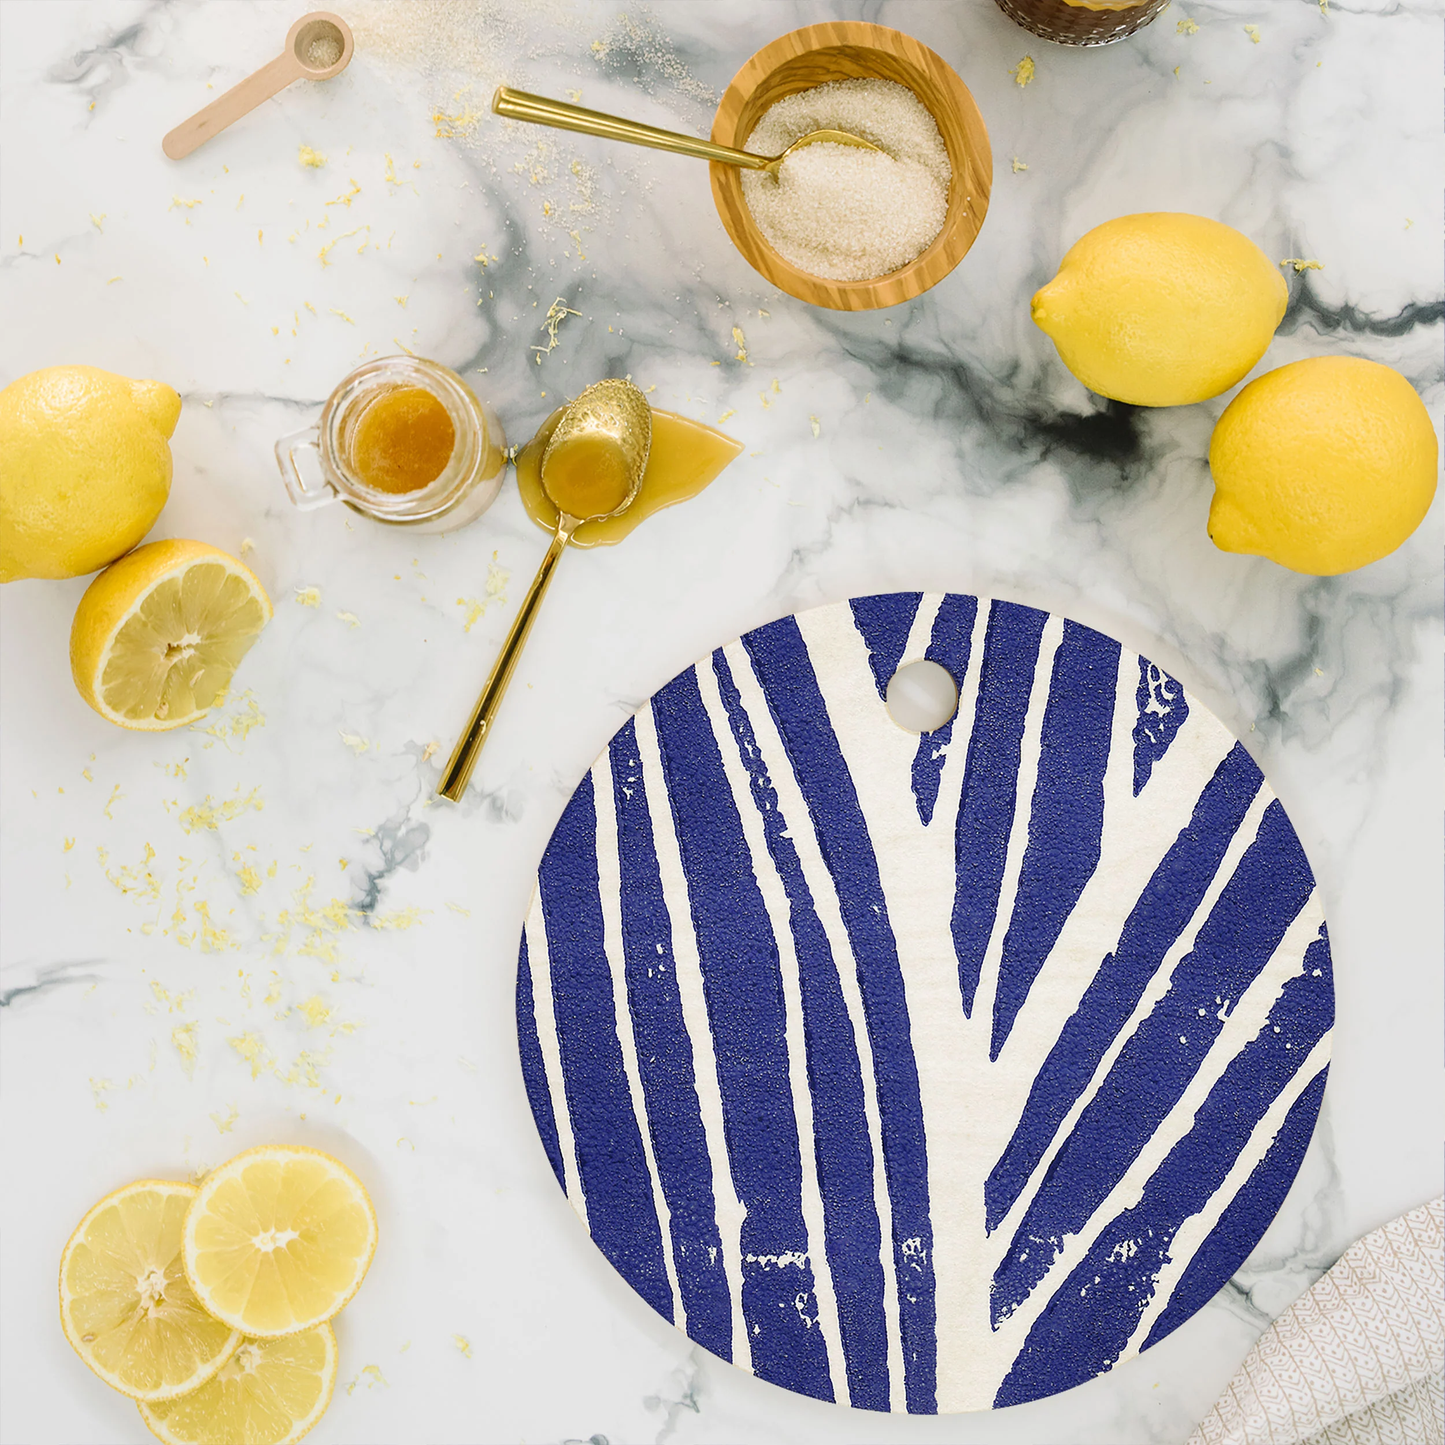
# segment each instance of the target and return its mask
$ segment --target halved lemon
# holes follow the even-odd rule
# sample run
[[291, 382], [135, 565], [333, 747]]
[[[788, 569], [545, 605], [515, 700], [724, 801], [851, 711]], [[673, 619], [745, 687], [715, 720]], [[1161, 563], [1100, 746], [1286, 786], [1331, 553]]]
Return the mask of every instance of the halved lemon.
[[208, 1315], [197, 1301], [183, 1270], [182, 1241], [186, 1213], [199, 1191], [193, 1184], [144, 1179], [107, 1195], [86, 1214], [65, 1246], [60, 1263], [60, 1315], [65, 1335], [85, 1363], [111, 1387], [141, 1401], [163, 1401], [195, 1390], [213, 1377], [242, 1343], [242, 1335]]
[[154, 1404], [138, 1402], [143, 1421], [155, 1436], [169, 1445], [290, 1445], [305, 1435], [327, 1410], [337, 1376], [337, 1345], [331, 1325], [325, 1322], [299, 1334], [277, 1339], [248, 1339], [208, 1383], [182, 1398]]
[[357, 1291], [374, 1255], [377, 1239], [376, 1214], [363, 1184], [348, 1168], [321, 1151], [302, 1147], [266, 1146], [242, 1153], [206, 1177], [185, 1219], [183, 1265], [198, 1299], [213, 1316], [250, 1337], [273, 1338], [305, 1330], [336, 1315]]
[[223, 700], [235, 669], [273, 613], [271, 602], [255, 575], [239, 561], [205, 542], [169, 540], [143, 545], [105, 569], [86, 590], [75, 615], [70, 642], [72, 674], [83, 699], [106, 719], [130, 730], [165, 730], [191, 723]]

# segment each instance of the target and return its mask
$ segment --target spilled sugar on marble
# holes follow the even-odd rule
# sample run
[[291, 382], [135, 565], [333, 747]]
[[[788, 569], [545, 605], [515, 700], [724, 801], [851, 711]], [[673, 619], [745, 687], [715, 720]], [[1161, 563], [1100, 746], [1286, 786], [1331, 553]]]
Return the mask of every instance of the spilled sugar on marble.
[[777, 155], [802, 136], [818, 129], [843, 130], [884, 148], [877, 152], [823, 141], [804, 148], [782, 164], [776, 179], [756, 170], [741, 173], [744, 198], [762, 234], [785, 259], [813, 275], [829, 280], [856, 281], [884, 276], [914, 261], [939, 234], [945, 219], [951, 170], [946, 147], [931, 114], [906, 86], [880, 79], [861, 78], [830, 82], [783, 98], [767, 109], [745, 146], [755, 154]]

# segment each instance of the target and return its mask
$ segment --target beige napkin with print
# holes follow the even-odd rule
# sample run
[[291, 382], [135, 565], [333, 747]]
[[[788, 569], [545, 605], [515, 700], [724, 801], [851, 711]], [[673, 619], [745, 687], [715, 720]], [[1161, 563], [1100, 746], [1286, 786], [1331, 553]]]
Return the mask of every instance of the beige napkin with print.
[[1256, 1344], [1213, 1409], [1186, 1445], [1445, 1445], [1445, 1422], [1442, 1418], [1442, 1377], [1445, 1373], [1445, 1201], [1437, 1198], [1358, 1240], [1314, 1287], [1277, 1319]]

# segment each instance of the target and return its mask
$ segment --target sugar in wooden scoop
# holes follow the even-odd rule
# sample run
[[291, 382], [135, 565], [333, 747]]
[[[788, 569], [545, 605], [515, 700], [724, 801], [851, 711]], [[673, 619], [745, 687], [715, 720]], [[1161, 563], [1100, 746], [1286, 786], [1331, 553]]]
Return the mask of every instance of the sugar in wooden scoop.
[[782, 164], [776, 179], [757, 170], [740, 173], [744, 198], [762, 234], [787, 261], [822, 279], [853, 281], [885, 276], [915, 260], [939, 234], [945, 219], [951, 170], [946, 147], [931, 114], [907, 87], [884, 79], [862, 78], [831, 82], [783, 98], [765, 111], [744, 147], [755, 154], [777, 155], [809, 131], [839, 129], [875, 143], [881, 152], [822, 141], [801, 149]]

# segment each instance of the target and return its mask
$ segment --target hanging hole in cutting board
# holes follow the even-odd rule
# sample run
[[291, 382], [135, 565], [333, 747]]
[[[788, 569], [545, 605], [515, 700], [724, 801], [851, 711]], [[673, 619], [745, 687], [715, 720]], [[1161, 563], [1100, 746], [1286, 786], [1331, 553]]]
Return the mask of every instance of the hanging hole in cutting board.
[[886, 706], [892, 721], [904, 730], [920, 734], [935, 731], [949, 722], [957, 711], [959, 693], [957, 685], [950, 673], [937, 662], [919, 660], [900, 666], [892, 675], [886, 691]]

